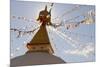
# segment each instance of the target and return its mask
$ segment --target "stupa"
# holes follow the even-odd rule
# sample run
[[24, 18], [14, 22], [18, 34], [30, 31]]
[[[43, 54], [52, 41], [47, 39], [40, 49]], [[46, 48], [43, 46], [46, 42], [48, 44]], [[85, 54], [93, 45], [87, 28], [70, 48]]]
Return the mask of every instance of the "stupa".
[[65, 63], [65, 61], [61, 59], [61, 58], [54, 55], [53, 56], [54, 52], [54, 51], [51, 45], [48, 35], [46, 27], [46, 25], [52, 25], [51, 20], [51, 9], [48, 13], [47, 8], [47, 6], [45, 6], [45, 9], [40, 12], [39, 15], [39, 16], [37, 20], [38, 21], [42, 24], [40, 27], [40, 29], [38, 31], [29, 43], [28, 42], [26, 48], [27, 46], [28, 50], [24, 55], [16, 57], [12, 59], [11, 60], [11, 67], [20, 66], [28, 66], [29, 64], [29, 66], [33, 65], [37, 65], [50, 64], [56, 64]]

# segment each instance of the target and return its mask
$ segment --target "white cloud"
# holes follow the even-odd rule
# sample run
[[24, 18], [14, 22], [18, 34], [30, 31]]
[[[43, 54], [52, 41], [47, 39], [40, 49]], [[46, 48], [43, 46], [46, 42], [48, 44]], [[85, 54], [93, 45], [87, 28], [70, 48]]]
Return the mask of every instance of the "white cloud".
[[66, 54], [79, 55], [83, 56], [88, 57], [92, 54], [94, 54], [95, 48], [93, 44], [91, 43], [86, 44], [84, 47], [77, 48], [79, 49], [74, 49], [65, 51]]

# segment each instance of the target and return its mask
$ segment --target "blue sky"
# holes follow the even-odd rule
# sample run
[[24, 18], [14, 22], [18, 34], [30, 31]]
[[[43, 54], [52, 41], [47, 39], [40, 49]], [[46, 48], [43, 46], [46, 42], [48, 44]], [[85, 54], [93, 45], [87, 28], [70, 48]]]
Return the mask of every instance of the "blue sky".
[[[87, 25], [88, 24], [82, 24], [80, 25], [76, 28], [67, 30], [64, 26], [63, 26], [59, 28], [55, 29], [51, 27], [47, 27], [48, 32], [50, 40], [55, 51], [54, 55], [60, 57], [67, 62], [79, 62], [90, 61], [94, 61], [95, 59], [95, 23]], [[37, 28], [38, 22], [37, 24], [36, 19], [38, 16], [39, 11], [43, 10], [46, 4], [48, 8], [49, 11], [51, 3], [36, 2], [30, 1], [31, 2], [19, 1], [15, 1], [11, 0], [11, 16], [21, 16], [25, 17], [34, 21], [35, 22], [29, 22], [21, 20], [11, 18], [10, 27], [12, 28], [16, 28], [22, 30], [33, 30], [36, 26]], [[95, 6], [91, 5], [87, 5], [69, 4], [65, 4], [55, 3], [53, 7], [52, 8], [52, 13], [51, 11], [52, 19], [52, 23], [56, 23], [62, 22], [65, 24], [66, 24], [71, 22], [76, 23], [84, 19], [84, 16], [82, 16], [91, 10], [95, 10]], [[35, 33], [23, 35], [22, 37], [17, 38], [15, 37], [19, 34], [16, 32], [12, 32], [11, 30], [11, 58], [12, 58], [25, 54], [26, 50], [27, 52], [26, 44], [30, 41], [38, 30], [34, 32]], [[79, 16], [81, 17], [71, 20], [70, 19], [77, 16]], [[59, 18], [57, 19], [53, 19], [57, 17]], [[61, 15], [65, 14], [64, 15], [64, 16]], [[68, 20], [69, 20], [70, 21], [66, 21]], [[74, 9], [75, 8], [77, 9]], [[73, 9], [75, 10], [72, 10]], [[67, 22], [64, 22], [65, 21]], [[70, 33], [71, 32], [73, 33]]]

